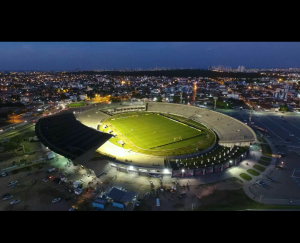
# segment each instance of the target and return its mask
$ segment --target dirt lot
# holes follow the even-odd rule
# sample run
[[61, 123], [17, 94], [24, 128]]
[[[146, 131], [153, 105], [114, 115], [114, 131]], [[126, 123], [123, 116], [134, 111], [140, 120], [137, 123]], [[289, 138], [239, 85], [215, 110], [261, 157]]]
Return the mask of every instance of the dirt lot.
[[[57, 161], [52, 161], [47, 164], [41, 164], [34, 167], [30, 167], [22, 172], [20, 172], [4, 177], [0, 177], [0, 190], [2, 194], [7, 193], [11, 193], [14, 197], [6, 201], [0, 200], [0, 211], [67, 211], [72, 205], [76, 206], [79, 211], [89, 211], [93, 210], [92, 203], [100, 194], [93, 195], [93, 191], [88, 192], [84, 191], [80, 196], [69, 192], [65, 183], [59, 184], [55, 183], [51, 180], [44, 182], [41, 180], [47, 175], [46, 169], [54, 166], [63, 169], [68, 175], [68, 180], [76, 180], [83, 179], [85, 188], [90, 186], [107, 191], [113, 186], [118, 188], [122, 187], [128, 191], [132, 191], [136, 192], [141, 200], [140, 207], [135, 206], [135, 203], [130, 203], [125, 209], [125, 211], [182, 211], [193, 210], [198, 208], [205, 204], [201, 198], [211, 194], [216, 190], [234, 190], [240, 188], [242, 184], [239, 180], [233, 181], [225, 181], [209, 185], [199, 186], [199, 182], [195, 179], [187, 180], [178, 180], [168, 177], [164, 177], [162, 181], [164, 188], [177, 187], [177, 192], [161, 191], [160, 178], [149, 178], [145, 176], [139, 176], [133, 173], [119, 172], [112, 168], [107, 173], [94, 180], [92, 185], [87, 184], [92, 181], [92, 177], [87, 176], [88, 171], [77, 166], [65, 167], [66, 159], [62, 157]], [[104, 211], [122, 211], [122, 209], [117, 208], [108, 203], [105, 207]], [[8, 186], [9, 182], [19, 180], [19, 186], [12, 188]], [[149, 195], [144, 196], [146, 193], [151, 191], [150, 180], [153, 182], [154, 187], [152, 191], [157, 193], [154, 195]], [[21, 199], [20, 203], [11, 205], [10, 201], [14, 199]], [[62, 201], [52, 204], [52, 200], [57, 197], [61, 197]], [[55, 177], [59, 177], [59, 171], [49, 173]], [[156, 198], [160, 198], [160, 207], [156, 206]], [[28, 171], [33, 172], [29, 176], [25, 175]], [[68, 201], [64, 200], [68, 196], [72, 198]], [[185, 196], [179, 197], [182, 192], [185, 192]], [[211, 198], [212, 202], [219, 199]], [[34, 185], [31, 180], [37, 180]], [[109, 181], [114, 175], [115, 177]], [[99, 185], [95, 185], [97, 181]]]

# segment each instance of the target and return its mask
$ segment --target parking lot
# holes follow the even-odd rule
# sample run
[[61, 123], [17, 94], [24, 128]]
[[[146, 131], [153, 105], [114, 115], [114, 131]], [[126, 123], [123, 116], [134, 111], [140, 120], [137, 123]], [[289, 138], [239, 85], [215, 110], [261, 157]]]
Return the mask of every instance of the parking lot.
[[[93, 210], [92, 203], [96, 198], [109, 190], [112, 186], [136, 192], [140, 201], [140, 206], [136, 206], [136, 201], [129, 204], [124, 211], [140, 210], [161, 211], [178, 211], [190, 210], [201, 205], [199, 198], [204, 195], [211, 193], [216, 189], [215, 186], [209, 187], [198, 187], [199, 181], [195, 179], [187, 180], [179, 180], [168, 177], [162, 178], [162, 185], [159, 178], [140, 176], [134, 173], [130, 173], [120, 172], [112, 168], [98, 178], [92, 176], [88, 176], [89, 170], [83, 169], [79, 166], [66, 166], [68, 160], [61, 156], [57, 161], [53, 160], [47, 164], [42, 164], [35, 168], [0, 178], [0, 189], [3, 193], [1, 194], [9, 193], [13, 195], [13, 198], [4, 201], [0, 200], [0, 211], [27, 211], [68, 211], [73, 205], [80, 211], [88, 211]], [[73, 181], [83, 180], [83, 191], [80, 195], [76, 195], [72, 190], [71, 194], [65, 183], [58, 184], [54, 182], [53, 179], [61, 176], [67, 175], [68, 180]], [[227, 181], [229, 183], [221, 183], [220, 189], [236, 189], [241, 187], [243, 183]], [[122, 211], [122, 209], [117, 208], [108, 203], [103, 210], [116, 211]], [[47, 174], [46, 169], [54, 166], [63, 170], [61, 174], [56, 170]], [[9, 183], [17, 180], [19, 185], [13, 188], [8, 186]], [[20, 199], [19, 203], [11, 205], [9, 201]], [[53, 177], [46, 182], [43, 180], [48, 174]], [[53, 198], [61, 198], [60, 202], [52, 203]], [[156, 206], [156, 198], [160, 198], [160, 206]], [[97, 194], [92, 193], [97, 186]], [[93, 188], [88, 192], [85, 190], [90, 187]], [[153, 183], [152, 192], [150, 180]], [[67, 196], [71, 198], [66, 202]], [[172, 192], [168, 189], [173, 187]], [[34, 179], [37, 183], [32, 183]]]

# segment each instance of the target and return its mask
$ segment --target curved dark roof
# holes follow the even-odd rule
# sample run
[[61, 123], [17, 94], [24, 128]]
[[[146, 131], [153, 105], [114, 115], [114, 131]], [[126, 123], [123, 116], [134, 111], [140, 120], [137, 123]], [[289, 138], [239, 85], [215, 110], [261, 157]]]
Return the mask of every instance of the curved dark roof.
[[41, 142], [51, 150], [67, 158], [74, 160], [90, 151], [89, 155], [93, 152], [108, 140], [112, 137], [112, 135], [98, 131], [84, 125], [76, 119], [72, 112], [67, 114], [57, 115], [39, 119], [35, 127], [35, 131], [37, 136]]

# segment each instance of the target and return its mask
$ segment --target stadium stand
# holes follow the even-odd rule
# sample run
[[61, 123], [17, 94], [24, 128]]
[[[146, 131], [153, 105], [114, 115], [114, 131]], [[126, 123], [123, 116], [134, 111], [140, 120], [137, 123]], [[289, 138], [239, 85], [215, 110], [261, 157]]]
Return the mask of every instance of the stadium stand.
[[39, 140], [46, 146], [53, 151], [79, 163], [80, 162], [91, 159], [94, 155], [94, 151], [102, 145], [108, 140], [112, 137], [112, 135], [100, 132], [86, 126], [79, 122], [72, 113], [67, 113], [69, 114], [57, 115], [39, 119], [35, 127], [36, 134]]
[[233, 118], [217, 112], [202, 108], [184, 105], [180, 105], [171, 103], [165, 103], [149, 102], [146, 106], [148, 112], [160, 112], [164, 113], [175, 114], [188, 118], [192, 119], [204, 124], [209, 128], [216, 132], [219, 138], [219, 144], [227, 147], [238, 146], [248, 146], [252, 143], [256, 141], [256, 136], [253, 130], [249, 127], [243, 123]]
[[81, 113], [75, 114], [75, 116], [79, 121], [87, 126], [97, 129], [98, 124], [103, 120], [109, 117], [110, 116], [101, 111], [96, 109], [92, 109], [92, 110], [87, 111], [83, 113]]

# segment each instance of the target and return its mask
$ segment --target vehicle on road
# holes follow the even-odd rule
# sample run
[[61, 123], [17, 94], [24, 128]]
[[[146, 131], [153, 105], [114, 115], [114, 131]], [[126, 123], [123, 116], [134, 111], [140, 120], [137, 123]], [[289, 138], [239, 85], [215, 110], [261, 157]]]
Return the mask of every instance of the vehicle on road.
[[56, 198], [52, 200], [52, 203], [55, 203], [60, 201], [62, 199], [60, 198]]
[[274, 167], [282, 170], [282, 166], [278, 165], [277, 165]]
[[294, 136], [294, 134], [289, 134], [289, 136]]
[[49, 181], [45, 178], [44, 177], [42, 181], [44, 182], [48, 182]]
[[275, 181], [271, 178], [269, 177], [266, 177], [266, 181], [267, 180], [271, 182]]
[[4, 171], [2, 174], [2, 177], [5, 177], [6, 175], [6, 173]]
[[20, 202], [20, 200], [18, 199], [14, 200], [13, 200], [9, 203], [11, 204], [15, 204]]

